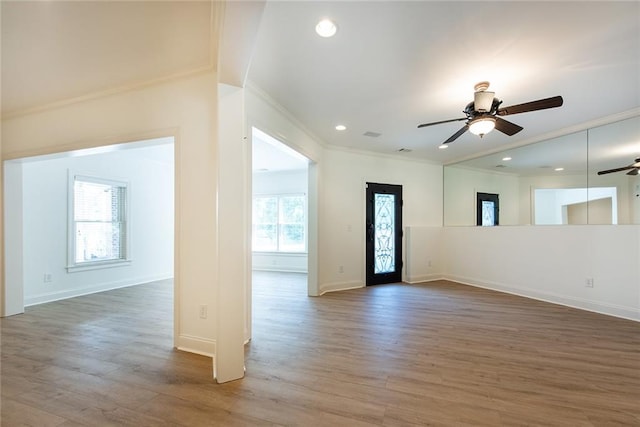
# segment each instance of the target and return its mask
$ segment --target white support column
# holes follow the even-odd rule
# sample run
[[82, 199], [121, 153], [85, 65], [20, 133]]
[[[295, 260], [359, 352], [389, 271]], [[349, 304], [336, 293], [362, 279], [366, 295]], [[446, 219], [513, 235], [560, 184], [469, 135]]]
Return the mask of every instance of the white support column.
[[244, 374], [244, 331], [246, 307], [246, 291], [249, 273], [246, 254], [249, 249], [247, 229], [248, 211], [246, 190], [247, 146], [244, 131], [244, 90], [236, 87], [219, 84], [218, 89], [219, 98], [218, 181], [218, 225], [217, 230], [218, 252], [218, 295], [216, 349], [214, 360], [214, 375], [218, 384], [242, 378]]

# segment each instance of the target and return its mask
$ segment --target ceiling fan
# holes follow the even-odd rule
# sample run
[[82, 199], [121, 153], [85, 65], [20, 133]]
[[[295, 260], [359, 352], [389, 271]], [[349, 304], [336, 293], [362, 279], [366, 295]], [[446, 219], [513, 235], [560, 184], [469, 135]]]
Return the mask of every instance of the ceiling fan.
[[455, 140], [468, 130], [472, 133], [481, 137], [495, 128], [506, 135], [511, 136], [521, 131], [523, 127], [503, 119], [499, 116], [503, 116], [558, 107], [563, 105], [563, 98], [558, 96], [505, 107], [500, 107], [502, 101], [494, 97], [495, 92], [488, 92], [489, 82], [483, 81], [475, 85], [474, 101], [470, 102], [463, 111], [467, 117], [422, 124], [417, 127], [420, 128], [445, 123], [466, 120], [465, 126], [463, 127], [444, 142], [441, 146], [443, 148]]
[[597, 172], [598, 175], [602, 175], [617, 172], [628, 170], [627, 175], [635, 176], [640, 174], [640, 158], [636, 158], [634, 163], [630, 165], [623, 167], [606, 170], [601, 171]]

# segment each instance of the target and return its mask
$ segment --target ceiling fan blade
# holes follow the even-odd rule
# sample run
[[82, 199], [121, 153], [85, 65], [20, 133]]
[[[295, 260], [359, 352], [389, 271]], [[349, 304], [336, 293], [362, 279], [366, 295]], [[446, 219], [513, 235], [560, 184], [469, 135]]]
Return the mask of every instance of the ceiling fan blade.
[[509, 136], [511, 136], [519, 132], [524, 129], [518, 125], [503, 119], [499, 117], [495, 117], [495, 129]]
[[635, 169], [636, 168], [632, 165], [628, 166], [619, 168], [611, 169], [597, 172], [598, 175], [602, 175], [611, 173], [623, 171], [633, 169]]
[[559, 107], [563, 105], [563, 98], [560, 96], [553, 97], [511, 106], [509, 106], [498, 109], [497, 114], [501, 116], [516, 114], [527, 112]]
[[467, 125], [466, 125], [463, 127], [454, 134], [444, 142], [443, 142], [442, 146], [443, 145], [450, 143], [454, 141], [467, 131], [467, 130], [469, 126]]
[[452, 122], [466, 120], [467, 118], [465, 117], [463, 118], [453, 119], [435, 122], [429, 123], [421, 124], [416, 127], [420, 128], [434, 125]]

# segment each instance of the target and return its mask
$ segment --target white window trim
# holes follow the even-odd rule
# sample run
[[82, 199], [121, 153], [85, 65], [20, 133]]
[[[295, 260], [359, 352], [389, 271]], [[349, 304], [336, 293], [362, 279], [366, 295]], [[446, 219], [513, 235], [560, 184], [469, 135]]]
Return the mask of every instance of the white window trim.
[[[68, 221], [67, 228], [67, 265], [66, 269], [68, 273], [110, 268], [119, 267], [130, 265], [132, 261], [131, 254], [131, 236], [130, 231], [131, 205], [130, 201], [131, 195], [131, 184], [128, 180], [120, 178], [111, 178], [97, 177], [89, 174], [79, 173], [69, 170], [68, 173], [68, 204], [67, 217]], [[125, 205], [125, 259], [90, 261], [79, 263], [75, 262], [75, 255], [76, 247], [74, 228], [74, 198], [75, 196], [74, 185], [76, 178], [83, 181], [116, 186], [122, 186], [126, 188]]]
[[[308, 198], [306, 193], [302, 192], [296, 192], [292, 193], [258, 193], [252, 195], [252, 210], [255, 203], [255, 199], [262, 197], [278, 197], [276, 198], [295, 196], [302, 196], [304, 199], [304, 215], [305, 219], [304, 226], [304, 249], [301, 251], [291, 252], [293, 251], [283, 251], [275, 250], [277, 251], [261, 250], [253, 250], [253, 235], [251, 243], [252, 253], [261, 254], [286, 255], [308, 255], [308, 231], [309, 227], [308, 210]], [[252, 220], [252, 230], [254, 225]], [[278, 228], [279, 224], [277, 224]]]

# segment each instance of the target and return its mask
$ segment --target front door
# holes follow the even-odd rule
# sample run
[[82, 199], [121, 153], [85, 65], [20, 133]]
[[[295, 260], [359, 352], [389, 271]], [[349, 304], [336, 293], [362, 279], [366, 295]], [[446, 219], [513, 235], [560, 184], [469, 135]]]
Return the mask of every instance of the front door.
[[366, 196], [366, 270], [367, 274], [366, 285], [400, 282], [402, 269], [402, 186], [398, 185], [367, 183]]

